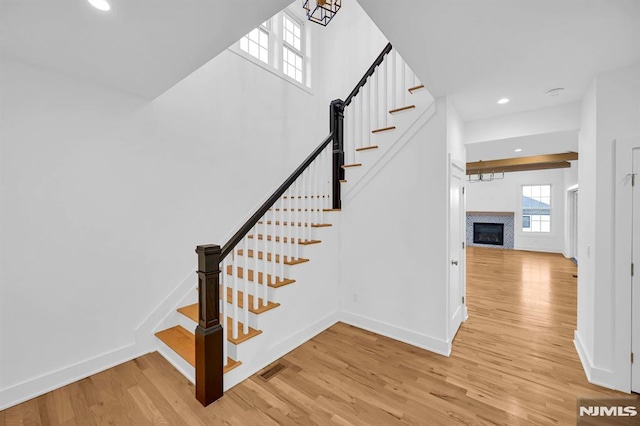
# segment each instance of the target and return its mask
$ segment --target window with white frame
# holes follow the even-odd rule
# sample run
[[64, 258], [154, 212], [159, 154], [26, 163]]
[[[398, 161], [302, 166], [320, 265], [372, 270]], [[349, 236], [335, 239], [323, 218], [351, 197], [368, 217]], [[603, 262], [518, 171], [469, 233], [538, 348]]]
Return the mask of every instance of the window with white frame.
[[245, 36], [239, 42], [239, 47], [246, 57], [257, 63], [269, 65], [265, 68], [287, 79], [292, 79], [291, 83], [309, 85], [306, 67], [310, 66], [307, 59], [308, 53], [305, 48], [307, 33], [302, 21], [295, 17], [295, 13], [283, 11], [275, 15]]
[[257, 28], [253, 30], [248, 34], [241, 38], [240, 45], [241, 50], [260, 60], [265, 63], [269, 64], [269, 48], [270, 46], [269, 21], [266, 21]]
[[301, 25], [285, 12], [282, 16], [283, 26], [282, 25], [283, 34], [283, 73], [301, 83], [302, 83], [303, 73], [303, 59], [301, 33]]
[[526, 232], [547, 233], [551, 232], [551, 185], [522, 185], [522, 231]]

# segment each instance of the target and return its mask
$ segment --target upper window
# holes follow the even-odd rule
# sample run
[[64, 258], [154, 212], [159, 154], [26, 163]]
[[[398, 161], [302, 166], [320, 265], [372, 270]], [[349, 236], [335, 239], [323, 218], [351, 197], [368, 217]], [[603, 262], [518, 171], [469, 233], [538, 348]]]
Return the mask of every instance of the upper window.
[[308, 80], [306, 67], [308, 66], [305, 37], [306, 33], [302, 23], [291, 14], [283, 11], [277, 14], [239, 40], [240, 50], [263, 63], [269, 65], [267, 69], [291, 79], [301, 84]]
[[302, 83], [303, 65], [303, 56], [301, 46], [301, 28], [300, 24], [293, 20], [290, 16], [285, 13], [283, 17], [283, 72], [290, 77], [301, 83]]
[[241, 38], [240, 43], [240, 49], [267, 64], [269, 63], [269, 31], [268, 20], [259, 27], [253, 30], [248, 34]]
[[522, 188], [522, 232], [528, 232], [549, 233], [551, 230], [551, 185], [524, 185]]

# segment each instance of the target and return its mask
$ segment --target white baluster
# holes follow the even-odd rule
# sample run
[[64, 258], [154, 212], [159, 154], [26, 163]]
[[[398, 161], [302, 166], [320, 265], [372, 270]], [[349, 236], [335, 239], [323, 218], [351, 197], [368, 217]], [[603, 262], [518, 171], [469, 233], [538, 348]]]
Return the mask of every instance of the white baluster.
[[[238, 339], [238, 315], [239, 317], [238, 306], [238, 266], [236, 260], [236, 252], [235, 247], [232, 253], [232, 257], [231, 261], [232, 265], [232, 303], [233, 307], [232, 330], [232, 335], [233, 339]], [[248, 272], [244, 271], [242, 272], [245, 274]]]
[[[303, 200], [301, 197], [301, 179], [299, 176], [294, 183], [295, 187], [295, 191], [297, 195], [295, 206], [294, 217], [294, 222], [297, 223], [300, 221], [303, 216], [304, 211], [301, 211], [302, 207], [301, 207]], [[300, 227], [294, 227], [294, 231], [293, 241], [290, 242], [291, 248], [291, 255], [290, 259], [293, 260], [298, 259], [298, 255], [297, 244], [301, 232]]]
[[391, 53], [391, 85], [392, 91], [391, 96], [392, 100], [391, 105], [393, 109], [397, 108], [396, 85], [397, 87], [396, 72], [396, 60], [397, 54], [394, 49]]
[[365, 129], [366, 133], [366, 146], [371, 146], [371, 130], [373, 130], [372, 125], [372, 105], [371, 86], [372, 86], [371, 82], [371, 78], [369, 77], [366, 82], [365, 88], [366, 96], [366, 101], [364, 104], [366, 120], [366, 125]]
[[344, 107], [343, 118], [344, 124], [343, 135], [345, 155], [349, 155], [352, 150], [352, 145], [353, 141], [349, 137], [351, 130], [352, 125], [351, 121], [352, 110], [351, 105]]
[[[351, 108], [352, 112], [351, 119], [352, 123], [351, 128], [351, 136], [352, 141], [351, 145], [350, 145], [355, 157], [356, 153], [356, 149], [358, 146], [358, 138], [357, 133], [359, 124], [357, 120], [357, 99], [354, 98], [351, 104]], [[331, 144], [328, 146], [332, 146]]]
[[[258, 233], [260, 225], [256, 224], [253, 229], [253, 240], [254, 262], [254, 289], [253, 306], [254, 310], [257, 310], [259, 306], [258, 289], [258, 279], [260, 267], [260, 262], [258, 258], [259, 248]], [[262, 256], [266, 256], [267, 251], [264, 251]], [[264, 258], [262, 265], [266, 260]]]
[[374, 85], [372, 89], [374, 93], [373, 100], [373, 106], [372, 110], [374, 121], [373, 128], [380, 128], [379, 123], [380, 123], [379, 118], [380, 103], [379, 100], [379, 67], [376, 67], [374, 73], [374, 77], [373, 81]]
[[227, 299], [228, 277], [227, 273], [228, 259], [228, 255], [227, 258], [223, 259], [222, 266], [222, 273], [220, 274], [220, 278], [222, 289], [222, 300], [221, 307], [222, 305], [221, 313], [222, 315], [221, 322], [223, 329], [223, 355], [224, 365], [227, 366], [228, 352], [228, 347], [227, 343], [228, 335], [227, 322], [228, 312]]
[[321, 164], [320, 158], [318, 158], [315, 163], [316, 163], [316, 175], [313, 184], [314, 184], [314, 188], [313, 192], [317, 193], [318, 197], [316, 200], [316, 206], [318, 217], [318, 223], [324, 223], [323, 218], [323, 199], [320, 194], [321, 192], [322, 162]]
[[[324, 181], [324, 190], [322, 195], [324, 200], [327, 207], [332, 206], [333, 201], [332, 200], [333, 195], [332, 184], [332, 178], [333, 156], [333, 151], [332, 144], [329, 144], [325, 150], [324, 154], [325, 158], [324, 162], [326, 169], [326, 173]], [[326, 193], [326, 199], [324, 197]]]
[[[243, 311], [244, 317], [243, 330], [243, 334], [248, 334], [249, 328], [248, 321], [249, 323], [249, 307], [248, 296], [249, 288], [248, 284], [249, 280], [249, 272], [248, 268], [249, 264], [248, 238], [245, 236], [243, 239], [243, 256], [244, 260], [243, 264], [244, 268], [243, 283]], [[257, 252], [253, 255], [257, 257]]]
[[405, 97], [407, 89], [406, 82], [406, 65], [403, 59], [401, 58], [400, 57], [401, 67], [400, 88], [401, 88], [400, 107], [402, 107], [406, 106], [406, 102]]
[[358, 94], [359, 112], [360, 110], [359, 119], [359, 142], [358, 140], [359, 147], [365, 147], [366, 131], [365, 124], [364, 97], [364, 88], [361, 88]]
[[389, 55], [387, 54], [384, 59], [382, 70], [384, 77], [382, 80], [383, 82], [383, 102], [382, 107], [383, 123], [383, 127], [388, 127], [388, 78], [389, 72], [388, 74], [389, 62]]
[[[274, 203], [273, 209], [274, 209], [271, 215], [271, 232], [272, 248], [271, 252], [274, 256], [277, 250], [276, 237], [277, 233], [276, 222], [276, 213], [275, 208], [281, 203], [281, 199]], [[270, 262], [269, 264], [271, 267], [271, 279], [275, 284], [276, 270], [276, 262]], [[265, 274], [263, 278], [265, 289], [268, 287], [268, 276]]]
[[[266, 217], [263, 217], [263, 224], [262, 228], [263, 234], [261, 247], [263, 252], [266, 253], [268, 252], [268, 228], [266, 222]], [[260, 291], [258, 276], [259, 277], [257, 273], [254, 277], [255, 292], [254, 293], [256, 299], [259, 299]], [[264, 278], [266, 281], [267, 272], [268, 274], [267, 262], [263, 262], [263, 266], [262, 269]], [[267, 303], [266, 298], [262, 298], [262, 305], [266, 307]]]
[[[286, 252], [286, 244], [280, 244], [280, 263], [276, 263], [275, 258], [273, 261], [276, 265], [280, 265], [280, 272], [277, 277], [280, 278], [280, 281], [284, 280], [284, 255]], [[286, 205], [283, 201], [280, 211], [280, 227], [282, 235], [279, 242], [284, 243], [285, 235], [291, 228], [290, 225], [288, 230], [286, 225], [284, 223], [284, 206]], [[289, 233], [287, 241], [290, 242], [291, 240], [291, 234]], [[289, 200], [291, 200], [291, 192], [288, 192]], [[292, 223], [289, 221], [289, 225]], [[287, 192], [284, 193], [287, 194]]]
[[289, 189], [289, 193], [294, 195], [289, 199], [289, 203], [287, 211], [286, 220], [288, 224], [288, 235], [287, 244], [283, 248], [283, 252], [280, 258], [280, 263], [285, 264], [283, 263], [291, 258], [292, 250], [292, 246], [291, 244], [295, 229], [292, 225], [295, 219], [295, 204], [297, 200], [297, 195], [295, 192], [295, 181]]

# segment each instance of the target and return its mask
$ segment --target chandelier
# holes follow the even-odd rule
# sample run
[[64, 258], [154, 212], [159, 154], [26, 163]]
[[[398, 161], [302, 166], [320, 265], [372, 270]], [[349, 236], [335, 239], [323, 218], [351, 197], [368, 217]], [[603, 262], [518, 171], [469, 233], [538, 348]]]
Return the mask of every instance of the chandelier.
[[483, 182], [489, 182], [495, 180], [499, 180], [504, 178], [504, 172], [494, 172], [486, 173], [478, 172], [476, 173], [468, 173], [467, 178], [468, 182], [472, 183]]
[[303, 0], [303, 7], [306, 11], [306, 15], [310, 21], [326, 26], [332, 19], [341, 7], [341, 0]]

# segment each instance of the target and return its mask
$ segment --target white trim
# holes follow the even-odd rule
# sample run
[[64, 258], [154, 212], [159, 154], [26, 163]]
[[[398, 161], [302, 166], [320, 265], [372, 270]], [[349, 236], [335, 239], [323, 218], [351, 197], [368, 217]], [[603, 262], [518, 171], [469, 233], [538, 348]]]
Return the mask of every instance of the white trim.
[[0, 411], [80, 380], [139, 357], [149, 352], [144, 348], [140, 348], [139, 345], [133, 344], [94, 357], [68, 366], [9, 387], [0, 391]]
[[448, 357], [451, 353], [451, 341], [446, 341], [393, 325], [345, 311], [340, 312], [340, 321], [353, 326], [399, 341]]
[[574, 338], [573, 342], [582, 365], [588, 381], [591, 383], [592, 369], [592, 363], [580, 336], [578, 330], [574, 330]]
[[631, 365], [630, 361], [632, 329], [631, 304], [632, 303], [631, 280], [629, 269], [632, 259], [633, 235], [629, 232], [632, 228], [633, 219], [632, 210], [632, 198], [628, 192], [631, 188], [629, 174], [633, 172], [633, 159], [632, 150], [640, 148], [640, 141], [636, 138], [626, 138], [613, 141], [613, 173], [614, 205], [613, 217], [614, 247], [613, 282], [614, 306], [613, 365], [612, 380], [618, 386], [609, 386], [626, 392], [631, 391]]
[[608, 388], [622, 391], [628, 393], [629, 391], [620, 388], [616, 386], [614, 378], [614, 372], [609, 370], [599, 368], [593, 365], [592, 361], [588, 354], [577, 329], [574, 333], [574, 345], [575, 347], [589, 383]]

